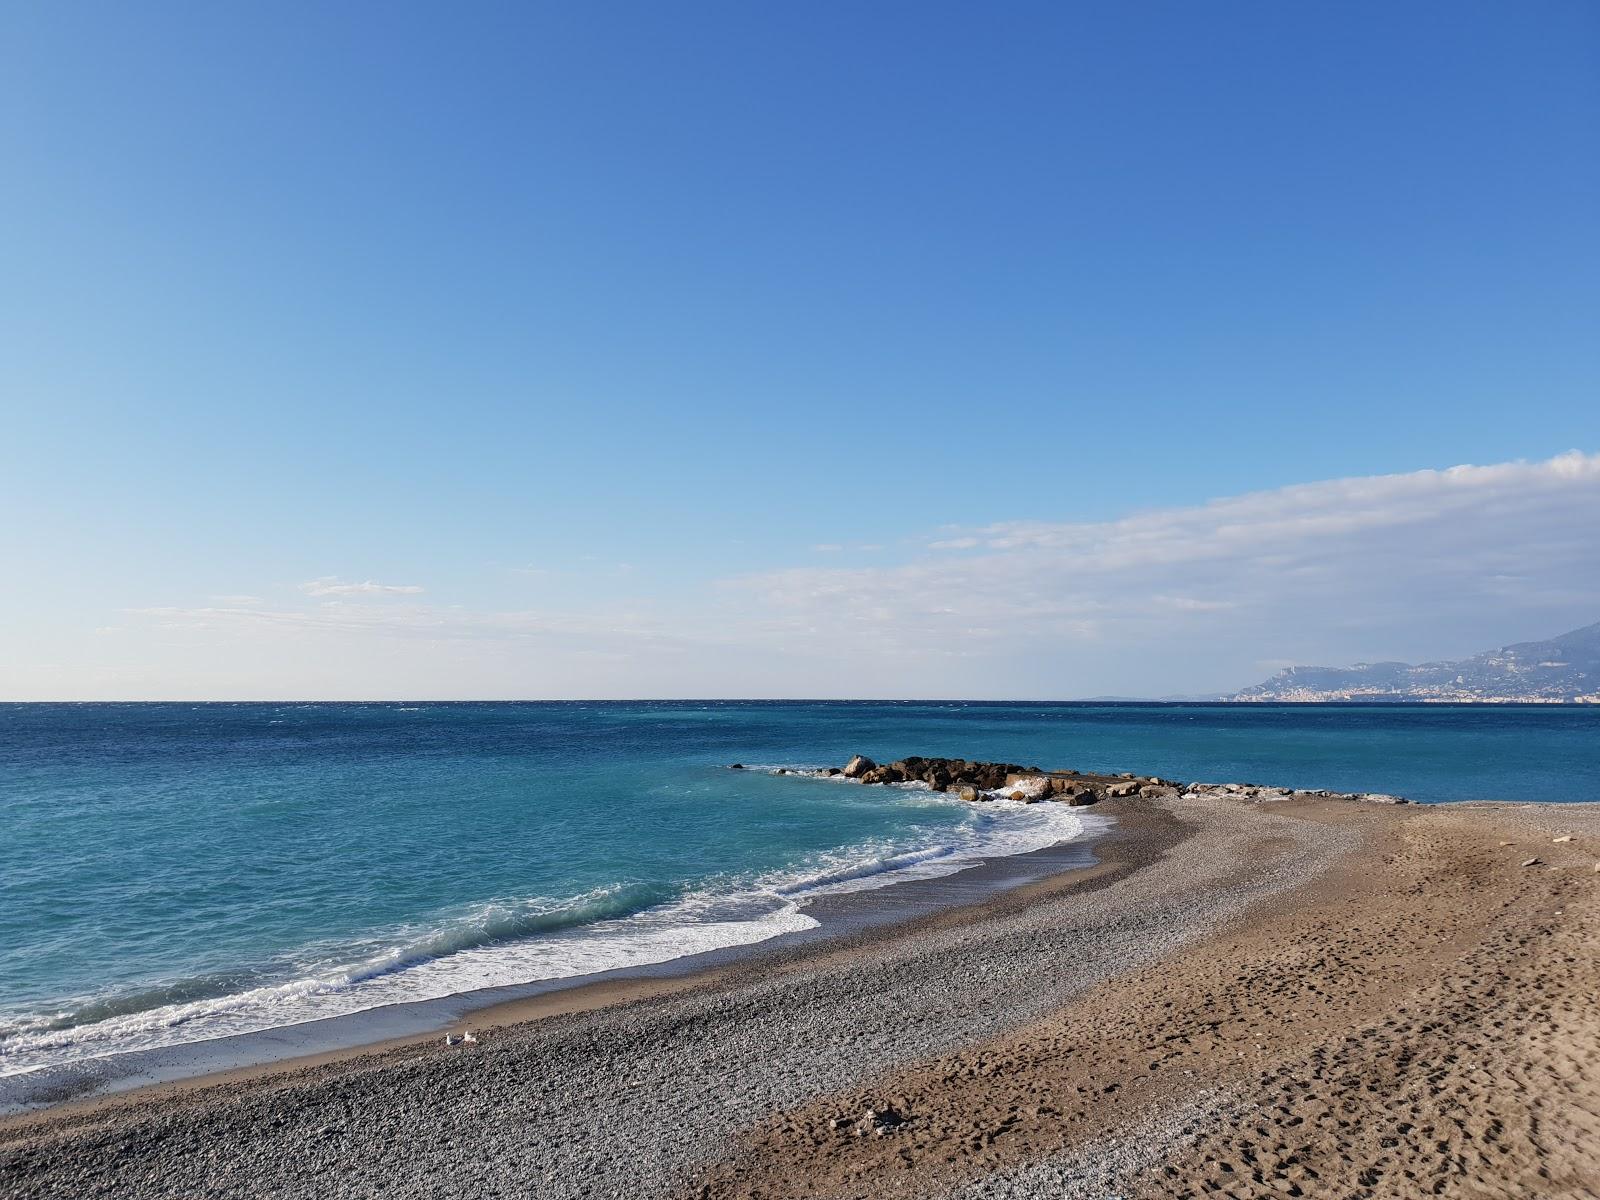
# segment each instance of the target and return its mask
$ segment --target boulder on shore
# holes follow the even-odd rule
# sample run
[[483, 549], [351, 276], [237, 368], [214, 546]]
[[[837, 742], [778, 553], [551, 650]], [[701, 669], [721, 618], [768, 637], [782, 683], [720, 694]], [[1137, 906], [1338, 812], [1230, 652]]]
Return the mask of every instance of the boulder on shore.
[[877, 765], [869, 758], [863, 755], [857, 754], [851, 758], [844, 768], [842, 773], [848, 778], [858, 778], [875, 769]]

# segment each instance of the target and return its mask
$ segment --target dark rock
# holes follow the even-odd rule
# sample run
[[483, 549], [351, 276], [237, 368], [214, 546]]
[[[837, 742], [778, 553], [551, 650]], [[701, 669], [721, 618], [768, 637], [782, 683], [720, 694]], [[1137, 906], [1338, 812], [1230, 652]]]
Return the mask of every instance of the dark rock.
[[745, 768], [742, 763], [736, 763], [731, 765], [729, 769], [734, 770], [744, 770]]
[[972, 780], [977, 786], [986, 791], [997, 790], [1004, 785], [1006, 777], [1008, 773], [1003, 764], [981, 764], [976, 767], [971, 775]]

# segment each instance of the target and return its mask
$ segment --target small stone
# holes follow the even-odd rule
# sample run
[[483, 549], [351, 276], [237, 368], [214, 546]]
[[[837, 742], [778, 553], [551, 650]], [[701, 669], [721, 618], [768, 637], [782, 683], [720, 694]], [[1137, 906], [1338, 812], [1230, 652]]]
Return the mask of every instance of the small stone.
[[1521, 863], [1521, 866], [1525, 868], [1540, 865], [1542, 865], [1542, 860], [1537, 857], [1532, 857]]
[[1573, 835], [1556, 836], [1553, 840], [1553, 843], [1558, 844], [1570, 842], [1574, 840]]
[[905, 1124], [906, 1118], [892, 1107], [881, 1109], [867, 1108], [855, 1128], [856, 1136], [884, 1136], [895, 1131]]

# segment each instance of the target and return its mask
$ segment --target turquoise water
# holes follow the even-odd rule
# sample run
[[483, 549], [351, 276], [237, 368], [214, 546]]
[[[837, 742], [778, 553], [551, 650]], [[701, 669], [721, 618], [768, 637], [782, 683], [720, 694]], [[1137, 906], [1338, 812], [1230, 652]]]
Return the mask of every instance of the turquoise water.
[[1198, 778], [1396, 792], [1418, 799], [1600, 799], [1600, 711], [1573, 708], [1317, 707], [674, 702], [670, 703], [438, 704], [0, 705], [0, 1075], [506, 983], [561, 978], [745, 943], [812, 926], [804, 904], [813, 895], [956, 869], [981, 857], [1026, 851], [1077, 835], [1080, 816], [1062, 806], [969, 805], [929, 794], [725, 768], [838, 764], [858, 749], [883, 760], [914, 752]]

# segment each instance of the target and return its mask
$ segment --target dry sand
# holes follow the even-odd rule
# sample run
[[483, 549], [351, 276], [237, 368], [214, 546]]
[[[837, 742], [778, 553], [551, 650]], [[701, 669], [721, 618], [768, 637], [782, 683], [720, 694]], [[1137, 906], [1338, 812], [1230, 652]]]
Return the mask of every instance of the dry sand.
[[[1596, 806], [1487, 806], [1372, 810], [1296, 805], [1297, 819], [1362, 824], [1368, 833], [1360, 849], [1286, 902], [1164, 960], [1158, 969], [1119, 976], [1022, 1030], [786, 1111], [744, 1139], [695, 1193], [721, 1197], [993, 1195], [1414, 1197], [1428, 1195], [1533, 1197], [1600, 1196], [1600, 831]], [[880, 1133], [862, 1113], [892, 1111], [904, 1123]]]
[[495, 1028], [465, 1052], [415, 1044], [206, 1086], [159, 1089], [0, 1124], [0, 1196], [764, 1197], [1300, 1196], [1600, 1196], [1600, 806], [1372, 807], [1343, 802], [1255, 804], [1214, 800], [1109, 805], [1123, 823], [1102, 867], [839, 945], [770, 957], [647, 997]]

